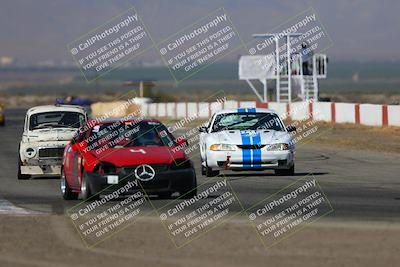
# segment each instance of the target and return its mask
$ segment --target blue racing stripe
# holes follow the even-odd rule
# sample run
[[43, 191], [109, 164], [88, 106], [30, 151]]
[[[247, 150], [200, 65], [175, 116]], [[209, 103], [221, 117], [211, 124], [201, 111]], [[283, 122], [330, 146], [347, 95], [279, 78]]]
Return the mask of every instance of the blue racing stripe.
[[[252, 167], [255, 168], [261, 168], [261, 149], [253, 149], [253, 162]], [[254, 136], [253, 137], [253, 145], [261, 146], [261, 140], [260, 133], [258, 133]]]
[[[242, 149], [242, 155], [243, 167], [246, 168], [250, 168], [251, 166], [252, 161], [251, 156], [251, 150], [249, 149]], [[251, 143], [250, 137], [248, 133], [246, 132], [242, 132], [241, 130], [240, 135], [241, 133], [242, 144], [245, 145], [250, 145]]]

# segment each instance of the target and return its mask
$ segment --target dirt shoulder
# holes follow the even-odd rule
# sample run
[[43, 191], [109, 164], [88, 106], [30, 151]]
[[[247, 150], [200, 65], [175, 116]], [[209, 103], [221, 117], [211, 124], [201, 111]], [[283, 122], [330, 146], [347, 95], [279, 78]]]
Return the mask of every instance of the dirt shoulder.
[[305, 141], [306, 143], [335, 148], [361, 150], [365, 150], [381, 152], [400, 153], [400, 127], [387, 127], [383, 128], [379, 127], [372, 127], [360, 125], [345, 124], [318, 123], [318, 132], [313, 136]]
[[400, 226], [382, 223], [372, 224], [317, 223], [308, 226], [294, 235], [268, 250], [264, 249], [255, 232], [246, 222], [230, 222], [219, 227], [180, 249], [175, 248], [164, 229], [156, 218], [144, 218], [94, 248], [85, 247], [69, 220], [63, 216], [15, 217], [0, 216], [0, 266], [7, 266], [152, 266], [265, 266], [267, 262], [270, 266], [394, 266], [400, 260], [398, 242], [400, 238]]

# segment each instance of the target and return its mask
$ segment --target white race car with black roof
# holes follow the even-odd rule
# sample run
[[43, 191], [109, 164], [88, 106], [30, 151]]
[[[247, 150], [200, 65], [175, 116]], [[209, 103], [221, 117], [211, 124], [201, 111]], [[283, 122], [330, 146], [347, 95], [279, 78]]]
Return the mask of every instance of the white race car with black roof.
[[29, 179], [33, 176], [60, 176], [62, 160], [65, 147], [78, 131], [79, 127], [83, 125], [87, 119], [87, 115], [84, 109], [78, 106], [62, 105], [46, 105], [44, 106], [38, 106], [30, 108], [26, 113], [22, 137], [19, 145], [18, 176], [19, 180]]
[[227, 109], [217, 112], [212, 116], [207, 125], [200, 127], [200, 146], [202, 170], [202, 174], [209, 177], [218, 175], [221, 170], [245, 171], [252, 170], [260, 171], [265, 170], [274, 170], [277, 175], [294, 175], [295, 171], [295, 147], [294, 142], [291, 136], [291, 132], [297, 131], [295, 127], [290, 126], [286, 128], [283, 122], [276, 112], [270, 109], [256, 108], [241, 108], [237, 109]]

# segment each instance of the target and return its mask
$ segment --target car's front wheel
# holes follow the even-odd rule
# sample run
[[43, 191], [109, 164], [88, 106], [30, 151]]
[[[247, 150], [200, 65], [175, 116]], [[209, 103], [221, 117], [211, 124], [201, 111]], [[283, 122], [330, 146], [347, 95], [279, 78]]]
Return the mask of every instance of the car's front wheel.
[[275, 172], [276, 175], [285, 176], [293, 176], [295, 173], [295, 166], [294, 164], [288, 169], [276, 169]]
[[201, 166], [201, 173], [204, 177], [206, 174], [206, 167], [202, 165]]
[[198, 178], [194, 177], [192, 185], [190, 189], [182, 192], [179, 192], [182, 199], [188, 199], [192, 198], [197, 195], [197, 179]]
[[220, 172], [218, 171], [220, 170], [214, 170], [211, 168], [207, 166], [205, 172], [206, 176], [209, 177], [213, 177], [218, 176]]
[[[89, 199], [90, 198], [94, 195], [91, 189], [90, 184], [88, 180], [88, 176], [86, 172], [84, 171], [83, 170], [82, 176], [82, 180], [81, 184], [80, 193], [79, 195], [80, 199], [85, 200]], [[97, 197], [99, 196], [97, 195], [96, 195]]]
[[162, 199], [167, 199], [171, 198], [171, 194], [172, 196], [171, 192], [161, 192], [163, 193], [158, 193], [158, 197]]
[[205, 175], [207, 177], [213, 177], [218, 176], [220, 172], [218, 171], [220, 170], [213, 170], [212, 168], [208, 167], [207, 162], [207, 158], [205, 161], [205, 165], [204, 167], [202, 163], [201, 167], [202, 169], [201, 168], [202, 175]]
[[190, 199], [197, 195], [197, 188], [193, 188], [192, 190], [187, 192], [183, 192], [181, 193], [182, 197], [182, 199]]
[[72, 191], [69, 185], [65, 175], [64, 169], [62, 167], [61, 174], [60, 183], [60, 187], [62, 195], [65, 200], [74, 200], [78, 199], [78, 193]]

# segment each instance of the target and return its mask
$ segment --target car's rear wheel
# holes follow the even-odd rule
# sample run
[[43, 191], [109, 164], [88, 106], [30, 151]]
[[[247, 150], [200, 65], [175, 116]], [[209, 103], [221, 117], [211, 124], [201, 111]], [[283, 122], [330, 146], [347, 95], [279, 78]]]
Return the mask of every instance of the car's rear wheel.
[[74, 200], [78, 199], [78, 193], [72, 191], [71, 188], [70, 188], [63, 169], [62, 167], [61, 174], [60, 183], [60, 187], [62, 195], [65, 200]]
[[18, 180], [26, 180], [31, 178], [31, 175], [26, 174], [22, 174], [21, 172], [21, 168], [22, 164], [21, 160], [19, 157], [18, 164], [18, 172], [17, 176]]
[[294, 164], [288, 169], [276, 169], [275, 172], [276, 175], [285, 176], [293, 176], [295, 173], [295, 166]]

